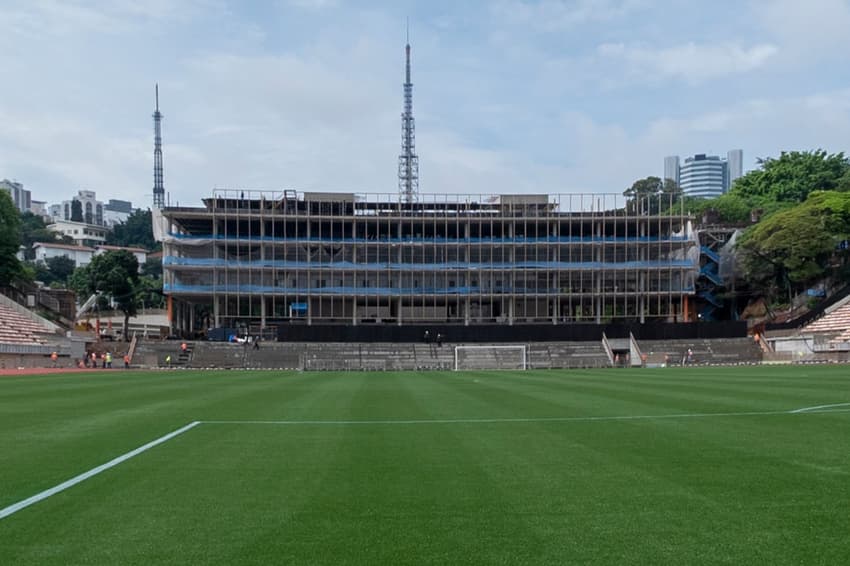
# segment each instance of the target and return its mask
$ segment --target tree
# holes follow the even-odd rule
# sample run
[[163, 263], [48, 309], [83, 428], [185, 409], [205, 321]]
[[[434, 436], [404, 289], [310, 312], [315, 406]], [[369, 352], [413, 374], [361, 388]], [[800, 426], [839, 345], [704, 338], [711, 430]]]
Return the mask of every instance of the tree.
[[84, 222], [83, 214], [82, 203], [76, 199], [71, 200], [71, 213], [70, 220], [74, 222]]
[[0, 190], [0, 286], [7, 286], [22, 274], [22, 267], [17, 255], [21, 245], [20, 232], [20, 225], [21, 221], [19, 213], [12, 200], [9, 192]]
[[731, 192], [742, 198], [755, 208], [760, 208], [769, 213], [780, 208], [777, 203], [799, 204], [805, 201], [809, 194], [815, 191], [835, 191], [850, 172], [850, 163], [843, 153], [829, 154], [823, 150], [803, 151], [783, 152], [779, 158], [759, 159], [760, 168], [750, 172], [737, 180]]
[[59, 282], [63, 284], [67, 283], [69, 276], [75, 271], [76, 265], [75, 261], [66, 256], [58, 256], [56, 257], [48, 258], [45, 263], [50, 272], [53, 281]]
[[154, 279], [161, 279], [163, 271], [161, 259], [155, 261], [149, 256], [147, 261], [142, 265], [141, 270], [142, 275], [150, 277]]
[[[124, 315], [124, 328], [127, 329], [130, 317], [137, 314], [137, 287], [139, 280], [139, 266], [136, 257], [131, 253], [124, 250], [111, 251], [95, 256], [90, 264], [76, 270], [70, 279], [71, 286], [82, 296], [88, 296], [94, 293], [99, 292], [110, 298]], [[125, 331], [125, 339], [129, 339], [129, 335]]]
[[630, 214], [639, 213], [657, 214], [663, 210], [671, 211], [681, 197], [681, 190], [673, 179], [667, 179], [663, 181], [658, 177], [651, 176], [636, 181], [622, 193], [627, 199], [627, 210]]
[[802, 289], [826, 274], [834, 260], [842, 255], [840, 247], [850, 236], [850, 193], [833, 191], [817, 191], [810, 194], [803, 204], [774, 214], [747, 230], [739, 241], [738, 246], [745, 277], [750, 284], [763, 289], [768, 296], [774, 296], [786, 290], [790, 298], [793, 291]]
[[21, 214], [21, 223], [20, 227], [21, 233], [21, 243], [24, 248], [24, 259], [29, 260], [34, 259], [34, 251], [32, 247], [35, 242], [55, 242], [60, 241], [60, 234], [48, 229], [42, 217], [28, 211]]
[[137, 287], [137, 296], [138, 304], [145, 308], [163, 308], [165, 305], [165, 298], [162, 291], [162, 282], [154, 277], [144, 275], [139, 278], [139, 283]]
[[752, 206], [739, 195], [732, 193], [728, 193], [718, 197], [710, 199], [686, 197], [685, 202], [685, 208], [699, 217], [707, 213], [711, 213], [716, 218], [716, 222], [727, 224], [736, 224], [751, 223], [751, 218]]
[[106, 244], [127, 247], [135, 246], [148, 250], [153, 250], [158, 249], [159, 245], [154, 239], [152, 225], [152, 214], [150, 210], [137, 210], [127, 218], [125, 222], [117, 224], [107, 236]]

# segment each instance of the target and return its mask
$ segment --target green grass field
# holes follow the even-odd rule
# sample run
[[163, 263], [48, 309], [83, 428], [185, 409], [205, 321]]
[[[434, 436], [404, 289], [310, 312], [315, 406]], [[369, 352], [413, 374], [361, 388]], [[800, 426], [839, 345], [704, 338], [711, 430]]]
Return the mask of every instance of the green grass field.
[[[754, 367], [634, 370], [434, 373], [122, 372], [0, 378], [0, 509], [6, 508], [197, 420], [201, 424], [70, 488], [0, 519], [1, 564], [371, 564], [847, 564], [850, 546], [850, 367]], [[797, 413], [795, 409], [842, 404]]]

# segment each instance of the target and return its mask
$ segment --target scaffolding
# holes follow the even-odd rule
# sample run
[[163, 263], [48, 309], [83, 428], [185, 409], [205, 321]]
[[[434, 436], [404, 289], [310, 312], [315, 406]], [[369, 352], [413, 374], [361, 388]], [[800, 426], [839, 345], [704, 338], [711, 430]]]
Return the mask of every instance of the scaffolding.
[[173, 328], [178, 333], [196, 333], [211, 327], [244, 328], [253, 333], [282, 324], [495, 324], [538, 323], [555, 324], [662, 321], [690, 321], [696, 276], [699, 272], [699, 247], [690, 217], [666, 194], [626, 203], [620, 194], [513, 195], [427, 194], [411, 202], [397, 194], [313, 193], [219, 189], [198, 208], [167, 207], [163, 209], [164, 286]]

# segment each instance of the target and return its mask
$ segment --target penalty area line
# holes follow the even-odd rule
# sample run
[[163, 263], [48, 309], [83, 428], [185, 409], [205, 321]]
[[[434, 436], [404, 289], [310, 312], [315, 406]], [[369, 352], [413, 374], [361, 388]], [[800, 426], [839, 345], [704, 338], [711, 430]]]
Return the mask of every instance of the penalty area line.
[[591, 416], [564, 417], [490, 418], [425, 419], [351, 420], [209, 420], [201, 421], [202, 424], [222, 425], [277, 425], [286, 426], [305, 425], [414, 425], [437, 424], [489, 424], [512, 423], [557, 423], [613, 421], [652, 420], [677, 419], [695, 419], [717, 417], [774, 416], [797, 414], [801, 415], [810, 414], [842, 413], [850, 412], [850, 409], [836, 409], [828, 411], [824, 410], [803, 412], [797, 410], [732, 412], [714, 413], [680, 413], [656, 415]]
[[850, 406], [850, 402], [846, 402], [844, 403], [840, 403], [821, 405], [818, 406], [804, 407], [789, 412], [794, 413], [821, 412], [830, 412], [828, 411], [821, 411], [824, 409], [831, 409], [837, 407], [843, 407]]
[[115, 458], [106, 463], [91, 469], [64, 482], [21, 501], [0, 510], [0, 520], [9, 516], [27, 507], [72, 487], [98, 474], [122, 463], [201, 424], [201, 421], [195, 421], [185, 426], [171, 432], [133, 450]]

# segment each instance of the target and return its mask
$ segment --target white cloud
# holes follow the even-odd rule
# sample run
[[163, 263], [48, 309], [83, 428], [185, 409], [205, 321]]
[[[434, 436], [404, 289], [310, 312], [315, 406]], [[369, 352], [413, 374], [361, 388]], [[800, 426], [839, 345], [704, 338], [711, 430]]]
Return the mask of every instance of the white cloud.
[[810, 56], [846, 59], [846, 50], [850, 48], [850, 3], [846, 0], [810, 0], [803, 2], [796, 0], [767, 0], [753, 3], [750, 10], [756, 23], [776, 38], [787, 50], [789, 56], [793, 56], [797, 64], [810, 64]]
[[521, 26], [530, 26], [537, 30], [548, 32], [563, 31], [590, 22], [602, 22], [623, 17], [643, 7], [644, 2], [640, 0], [501, 0], [492, 5], [491, 11], [500, 21]]
[[337, 0], [284, 0], [286, 5], [301, 9], [314, 10], [318, 10], [330, 7], [335, 7], [337, 4]]
[[117, 35], [139, 28], [151, 21], [187, 22], [197, 15], [203, 13], [225, 11], [224, 5], [218, 0], [153, 0], [140, 3], [134, 0], [83, 1], [75, 0], [13, 0], [0, 7], [0, 28], [12, 35], [34, 38], [53, 37], [80, 37], [90, 33]]
[[695, 84], [730, 75], [746, 73], [762, 67], [778, 52], [778, 48], [771, 44], [758, 44], [751, 47], [744, 47], [737, 43], [727, 42], [716, 44], [698, 44], [690, 42], [685, 44], [663, 48], [656, 48], [640, 45], [617, 43], [608, 43], [598, 46], [598, 54], [604, 58], [624, 61], [629, 67], [629, 73], [633, 76], [644, 76], [650, 80], [658, 78], [671, 78], [683, 80], [691, 84]]

